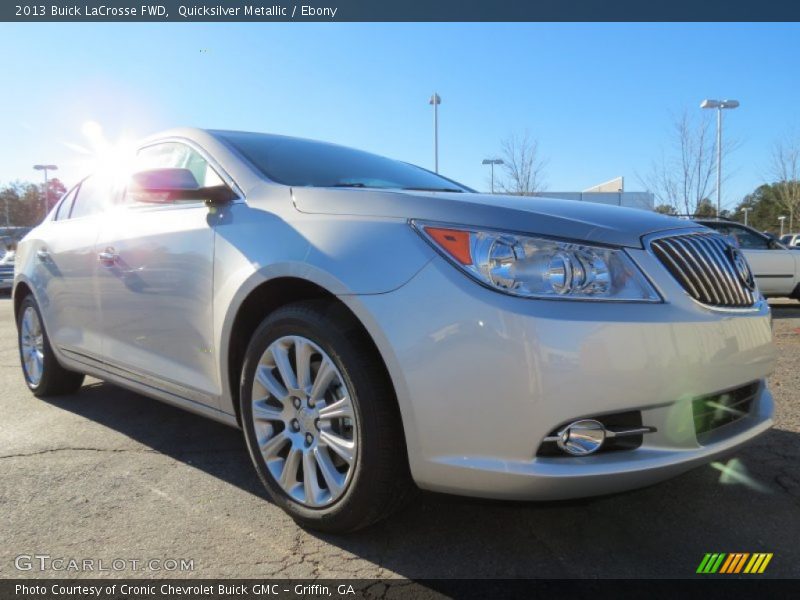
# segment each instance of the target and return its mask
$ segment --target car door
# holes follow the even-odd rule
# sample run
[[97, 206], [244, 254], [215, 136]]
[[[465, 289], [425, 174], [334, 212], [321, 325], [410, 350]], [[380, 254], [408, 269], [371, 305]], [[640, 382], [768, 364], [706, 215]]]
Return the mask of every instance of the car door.
[[101, 353], [101, 336], [95, 280], [97, 265], [95, 245], [107, 203], [109, 190], [101, 175], [95, 175], [87, 178], [65, 195], [55, 212], [52, 220], [46, 221], [40, 228], [41, 233], [33, 242], [32, 252], [35, 265], [32, 279], [51, 343], [75, 360], [99, 360]]
[[[202, 200], [185, 200], [162, 203], [142, 202], [138, 196], [123, 194], [120, 204], [102, 228], [98, 239], [99, 263], [98, 287], [103, 329], [103, 353], [109, 367], [123, 375], [206, 405], [215, 405], [219, 392], [219, 380], [215, 366], [215, 350], [212, 338], [212, 299], [214, 244], [214, 231], [208, 208]], [[140, 150], [137, 159], [137, 169], [180, 167], [191, 169], [200, 185], [216, 185], [218, 177], [199, 151], [179, 142], [168, 142], [148, 146]]]
[[774, 242], [769, 238], [749, 228], [733, 224], [725, 224], [723, 232], [734, 240], [745, 256], [751, 266], [757, 283], [761, 292], [765, 295], [789, 295], [793, 292], [795, 285], [796, 262], [793, 250], [788, 249]]

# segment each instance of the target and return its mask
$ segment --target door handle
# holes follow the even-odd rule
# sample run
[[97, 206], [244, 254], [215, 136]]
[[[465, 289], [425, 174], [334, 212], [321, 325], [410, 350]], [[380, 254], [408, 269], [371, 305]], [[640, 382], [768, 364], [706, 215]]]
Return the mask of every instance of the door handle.
[[109, 247], [102, 251], [98, 253], [98, 261], [105, 266], [113, 266], [118, 259], [119, 258], [118, 254], [114, 250], [114, 249]]
[[36, 251], [36, 256], [38, 260], [42, 262], [46, 262], [49, 260], [50, 256], [49, 251], [45, 248], [40, 248], [40, 249]]

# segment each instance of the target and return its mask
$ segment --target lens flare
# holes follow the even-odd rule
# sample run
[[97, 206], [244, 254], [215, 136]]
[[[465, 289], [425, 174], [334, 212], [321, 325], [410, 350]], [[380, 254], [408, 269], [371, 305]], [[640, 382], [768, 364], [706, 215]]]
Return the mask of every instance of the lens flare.
[[87, 174], [92, 173], [115, 182], [119, 181], [129, 176], [134, 167], [135, 149], [133, 140], [127, 136], [122, 136], [113, 142], [106, 135], [102, 126], [96, 121], [90, 120], [82, 123], [81, 130], [83, 138], [83, 144], [76, 144], [71, 146], [77, 151], [84, 150], [83, 165]]
[[721, 472], [719, 481], [721, 484], [736, 485], [741, 485], [762, 493], [771, 493], [771, 490], [766, 486], [752, 478], [748, 473], [747, 469], [739, 459], [733, 458], [726, 463], [716, 462], [711, 462], [711, 467]]

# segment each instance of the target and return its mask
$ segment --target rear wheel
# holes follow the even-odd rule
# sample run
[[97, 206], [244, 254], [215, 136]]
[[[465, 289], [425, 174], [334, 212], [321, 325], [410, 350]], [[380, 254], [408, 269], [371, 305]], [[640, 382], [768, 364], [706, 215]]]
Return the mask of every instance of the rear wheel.
[[267, 318], [255, 333], [246, 354], [240, 396], [242, 423], [251, 458], [271, 498], [303, 526], [330, 532], [344, 532], [359, 529], [387, 516], [401, 504], [412, 488], [407, 463], [403, 433], [393, 391], [373, 347], [347, 316], [334, 312], [330, 304], [315, 301], [298, 303], [281, 308]]
[[80, 388], [84, 379], [84, 374], [67, 370], [59, 364], [53, 352], [37, 305], [32, 295], [28, 295], [21, 302], [18, 319], [18, 340], [21, 363], [26, 383], [37, 397], [72, 394]]

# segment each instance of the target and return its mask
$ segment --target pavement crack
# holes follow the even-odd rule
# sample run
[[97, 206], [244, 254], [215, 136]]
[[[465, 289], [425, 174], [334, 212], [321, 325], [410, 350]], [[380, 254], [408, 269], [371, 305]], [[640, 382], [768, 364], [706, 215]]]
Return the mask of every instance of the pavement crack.
[[57, 448], [50, 448], [32, 452], [0, 455], [0, 460], [12, 458], [23, 458], [67, 451], [84, 452], [96, 452], [119, 453], [129, 452], [140, 453], [157, 453], [157, 451], [152, 449], [109, 448], [83, 447], [61, 447]]
[[4, 455], [0, 455], [0, 460], [12, 458], [23, 458], [61, 452], [86, 452], [109, 453], [133, 453], [156, 454], [163, 454], [177, 458], [184, 455], [201, 454], [210, 455], [224, 453], [237, 453], [241, 452], [242, 448], [199, 449], [179, 451], [167, 454], [152, 448], [109, 448], [87, 447], [59, 447], [57, 448], [51, 448], [25, 453], [17, 453]]

